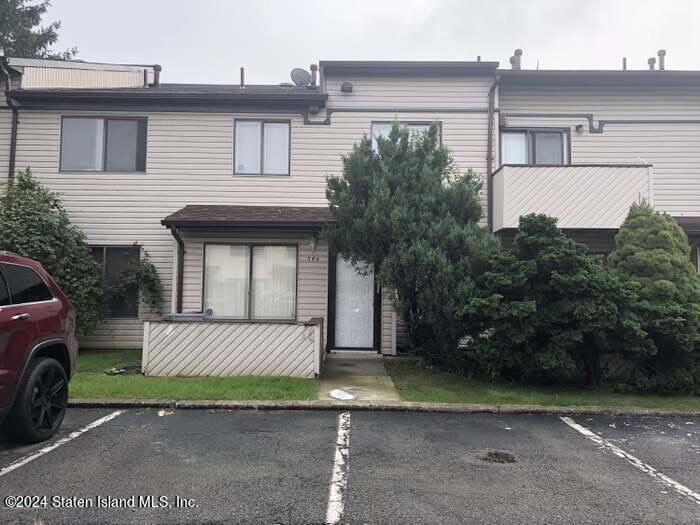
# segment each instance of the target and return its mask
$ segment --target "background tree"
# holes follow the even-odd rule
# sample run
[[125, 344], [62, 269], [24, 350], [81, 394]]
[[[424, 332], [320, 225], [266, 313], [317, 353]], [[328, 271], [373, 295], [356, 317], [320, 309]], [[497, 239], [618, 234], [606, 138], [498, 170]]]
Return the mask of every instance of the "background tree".
[[82, 231], [70, 222], [57, 194], [42, 187], [32, 176], [29, 169], [18, 172], [14, 185], [0, 199], [0, 250], [7, 250], [40, 261], [64, 291], [75, 308], [77, 315], [77, 328], [80, 335], [91, 334], [104, 316], [104, 303], [102, 270], [91, 254]]
[[641, 380], [650, 388], [668, 392], [689, 391], [697, 384], [696, 374], [700, 355], [700, 277], [693, 267], [690, 258], [691, 251], [686, 234], [671, 216], [654, 211], [647, 203], [634, 204], [615, 238], [616, 248], [610, 257], [611, 267], [622, 277], [632, 282], [637, 288], [638, 299], [634, 305], [656, 350], [640, 361]]
[[447, 363], [457, 355], [457, 346], [463, 334], [461, 325], [457, 321], [457, 311], [473, 294], [472, 275], [488, 252], [498, 247], [495, 239], [477, 224], [483, 214], [479, 198], [480, 182], [474, 173], [459, 174], [447, 149], [439, 143], [439, 127], [435, 124], [424, 134], [411, 136], [409, 132], [395, 124], [388, 138], [378, 138], [375, 149], [367, 136], [343, 160], [343, 177], [330, 177], [326, 195], [337, 221], [336, 227], [328, 232], [332, 248], [349, 257], [356, 264], [364, 262], [372, 263], [381, 286], [395, 290], [395, 307], [406, 323], [412, 349], [434, 362]]
[[565, 236], [557, 227], [555, 218], [534, 214], [522, 217], [512, 250], [493, 254], [486, 271], [476, 278], [477, 296], [467, 303], [463, 311], [465, 325], [472, 330], [472, 349], [476, 350], [479, 365], [492, 377], [503, 376], [525, 382], [584, 382], [590, 385], [598, 384], [601, 378], [600, 355], [607, 352], [638, 352], [644, 349], [645, 334], [630, 307], [635, 295], [631, 288], [605, 268], [599, 259], [591, 255], [586, 247]]
[[10, 56], [28, 58], [55, 58], [68, 60], [74, 58], [78, 51], [76, 47], [60, 52], [53, 51], [51, 47], [58, 39], [58, 31], [61, 26], [61, 21], [54, 21], [43, 27], [38, 27], [50, 4], [50, 0], [45, 0], [38, 3], [32, 3], [25, 0], [0, 0], [0, 49], [5, 56]]

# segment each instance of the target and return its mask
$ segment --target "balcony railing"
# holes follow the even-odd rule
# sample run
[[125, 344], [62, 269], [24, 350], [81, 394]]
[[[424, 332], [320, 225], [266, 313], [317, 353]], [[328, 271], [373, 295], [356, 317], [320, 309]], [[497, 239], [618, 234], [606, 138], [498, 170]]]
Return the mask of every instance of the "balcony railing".
[[566, 229], [617, 229], [624, 220], [631, 205], [642, 200], [653, 204], [652, 177], [652, 166], [645, 164], [606, 164], [586, 165], [541, 166], [503, 165], [493, 173], [493, 231], [517, 228], [520, 216], [532, 213], [541, 213], [559, 218], [559, 227]]

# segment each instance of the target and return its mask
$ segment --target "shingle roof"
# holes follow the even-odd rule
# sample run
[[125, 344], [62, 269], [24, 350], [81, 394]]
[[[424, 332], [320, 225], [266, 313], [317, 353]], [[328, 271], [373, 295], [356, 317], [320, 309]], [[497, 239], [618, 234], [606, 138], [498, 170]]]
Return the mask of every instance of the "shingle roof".
[[262, 107], [285, 107], [289, 106], [300, 107], [315, 106], [321, 108], [325, 106], [327, 94], [321, 93], [319, 87], [312, 88], [301, 86], [271, 85], [247, 85], [244, 89], [237, 85], [203, 84], [169, 84], [165, 83], [158, 86], [143, 87], [86, 89], [75, 88], [16, 89], [11, 92], [12, 99], [27, 108], [72, 104], [90, 104], [133, 105], [136, 110], [138, 105], [168, 105], [172, 106], [217, 105], [225, 106], [258, 104]]
[[280, 228], [319, 227], [324, 224], [336, 222], [328, 207], [297, 207], [263, 206], [221, 205], [188, 205], [163, 219], [160, 223], [169, 227], [249, 227], [253, 226], [269, 228]]

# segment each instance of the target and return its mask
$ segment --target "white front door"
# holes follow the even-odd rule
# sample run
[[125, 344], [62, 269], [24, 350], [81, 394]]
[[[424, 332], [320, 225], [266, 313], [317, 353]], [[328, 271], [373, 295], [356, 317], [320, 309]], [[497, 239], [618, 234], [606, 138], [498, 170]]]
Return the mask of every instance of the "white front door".
[[373, 325], [374, 281], [373, 268], [369, 266], [366, 274], [358, 273], [350, 263], [338, 255], [336, 266], [335, 343], [335, 348], [373, 348]]

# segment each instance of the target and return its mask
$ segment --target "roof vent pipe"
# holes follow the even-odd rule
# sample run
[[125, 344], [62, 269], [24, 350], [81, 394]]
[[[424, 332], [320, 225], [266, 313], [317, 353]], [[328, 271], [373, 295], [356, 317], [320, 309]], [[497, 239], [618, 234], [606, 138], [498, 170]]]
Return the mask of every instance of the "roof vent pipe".
[[659, 67], [660, 72], [665, 70], [665, 60], [666, 50], [664, 49], [659, 49], [657, 53], [658, 57]]
[[244, 89], [245, 87], [245, 71], [244, 67], [240, 67], [240, 86], [239, 84], [240, 89]]
[[160, 86], [160, 73], [162, 69], [162, 67], [158, 64], [154, 64], [153, 67], [154, 73], [153, 86], [157, 87]]
[[317, 79], [318, 65], [314, 64], [310, 64], [311, 76], [311, 81], [309, 87], [311, 88], [315, 88], [317, 84]]
[[625, 71], [627, 70], [627, 57], [623, 57], [622, 62], [622, 70]]
[[656, 58], [655, 57], [651, 57], [648, 59], [649, 69], [650, 71], [654, 71], [655, 69]]
[[511, 69], [516, 70], [520, 70], [521, 68], [521, 57], [523, 53], [522, 49], [516, 49], [514, 52], [514, 56], [510, 57]]

